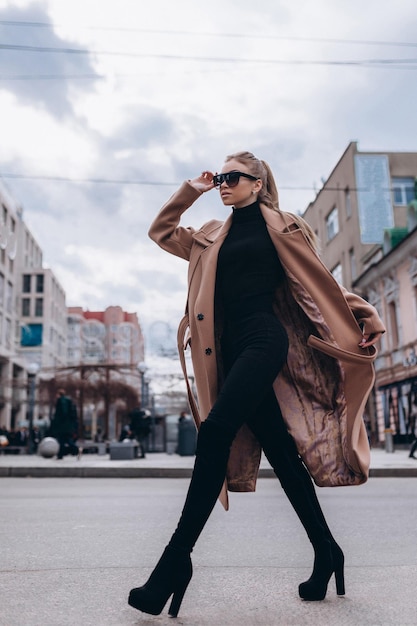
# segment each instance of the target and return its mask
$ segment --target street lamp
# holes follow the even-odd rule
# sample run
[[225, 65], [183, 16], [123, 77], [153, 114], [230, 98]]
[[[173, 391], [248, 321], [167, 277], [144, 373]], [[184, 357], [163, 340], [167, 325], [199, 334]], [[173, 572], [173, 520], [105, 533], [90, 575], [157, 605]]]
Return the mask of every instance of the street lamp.
[[36, 376], [40, 369], [39, 365], [35, 362], [28, 365], [27, 369], [29, 381], [29, 394], [28, 411], [29, 433], [29, 439], [28, 448], [29, 454], [33, 454], [33, 425], [35, 402], [36, 380]]
[[144, 409], [145, 407], [146, 389], [145, 374], [148, 368], [147, 367], [145, 362], [140, 362], [137, 366], [141, 379], [141, 408]]

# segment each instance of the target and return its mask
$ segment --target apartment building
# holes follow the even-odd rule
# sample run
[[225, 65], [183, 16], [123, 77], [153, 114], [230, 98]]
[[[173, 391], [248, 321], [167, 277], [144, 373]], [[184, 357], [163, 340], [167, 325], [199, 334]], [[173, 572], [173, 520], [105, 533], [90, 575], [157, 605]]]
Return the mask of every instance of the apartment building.
[[394, 443], [408, 443], [415, 431], [417, 408], [417, 221], [416, 201], [417, 153], [391, 152], [360, 152], [356, 142], [351, 142], [315, 199], [307, 208], [303, 216], [320, 238], [321, 258], [337, 280], [349, 289], [361, 295], [375, 306], [387, 326], [387, 333], [381, 340], [379, 355], [375, 363], [376, 375], [374, 394], [367, 407], [367, 417], [374, 440], [384, 443], [392, 433]]
[[144, 361], [144, 339], [137, 314], [123, 311], [120, 306], [109, 306], [103, 311], [92, 311], [84, 310], [80, 307], [68, 307], [67, 312], [68, 335], [67, 354], [67, 362], [69, 366], [96, 364], [104, 364], [125, 365], [137, 367], [139, 363]]
[[393, 152], [359, 152], [357, 142], [351, 142], [318, 193], [316, 199], [309, 204], [303, 216], [319, 237], [322, 259], [338, 281], [350, 290], [357, 278], [383, 255], [383, 244], [387, 231], [396, 232], [392, 229], [407, 229], [408, 204], [414, 199], [414, 182], [417, 175], [417, 153]]
[[27, 423], [28, 413], [28, 378], [35, 376], [49, 376], [48, 370], [58, 364], [63, 363], [66, 357], [66, 317], [65, 294], [51, 270], [43, 269], [43, 254], [39, 245], [23, 220], [23, 210], [9, 192], [5, 185], [0, 183], [0, 363], [0, 425], [8, 429], [16, 428]]
[[77, 307], [68, 307], [68, 340], [67, 363], [70, 371], [75, 372], [81, 379], [87, 378], [91, 381], [104, 383], [104, 392], [89, 402], [80, 404], [80, 420], [84, 434], [92, 437], [99, 427], [111, 440], [119, 435], [123, 418], [126, 411], [125, 403], [121, 399], [112, 401], [110, 391], [112, 383], [120, 382], [135, 390], [142, 404], [147, 406], [148, 384], [145, 380], [144, 355], [144, 339], [137, 314], [123, 311], [120, 306], [110, 306], [103, 311], [90, 311]]
[[375, 395], [376, 400], [375, 419], [375, 428], [379, 440], [388, 443], [392, 440], [394, 444], [410, 444], [416, 433], [417, 419], [417, 200], [410, 202], [407, 229], [394, 237], [386, 237], [382, 258], [371, 266], [355, 281], [354, 286], [377, 308], [387, 327], [387, 333], [381, 338], [379, 354], [375, 366], [376, 372]]

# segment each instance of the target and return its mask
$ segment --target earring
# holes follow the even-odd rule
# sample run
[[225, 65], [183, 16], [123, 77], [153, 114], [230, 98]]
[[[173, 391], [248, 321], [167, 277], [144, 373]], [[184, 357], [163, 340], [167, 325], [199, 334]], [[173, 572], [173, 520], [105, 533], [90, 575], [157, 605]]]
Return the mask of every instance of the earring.
[[253, 189], [251, 193], [254, 194], [257, 192], [254, 190]]

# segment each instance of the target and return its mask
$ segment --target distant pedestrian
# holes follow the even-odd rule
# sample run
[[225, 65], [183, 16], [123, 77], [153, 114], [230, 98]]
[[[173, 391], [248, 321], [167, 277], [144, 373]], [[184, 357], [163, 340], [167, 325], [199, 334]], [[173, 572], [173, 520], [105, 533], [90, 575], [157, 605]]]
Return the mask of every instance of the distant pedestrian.
[[141, 451], [140, 458], [146, 458], [146, 442], [151, 430], [150, 419], [150, 414], [149, 410], [137, 408], [131, 412], [129, 416], [131, 421], [130, 424], [132, 430], [140, 446]]
[[188, 416], [186, 412], [184, 411], [182, 411], [179, 416], [178, 421], [180, 424], [188, 419]]
[[417, 436], [414, 440], [410, 449], [409, 457], [415, 459], [417, 459], [417, 457], [413, 455], [416, 452], [417, 448]]
[[79, 455], [83, 450], [76, 445], [76, 441], [78, 433], [78, 427], [77, 410], [75, 404], [71, 398], [65, 395], [65, 389], [60, 389], [57, 393], [54, 417], [51, 424], [51, 435], [57, 439], [60, 445], [57, 457], [60, 461], [65, 454]]

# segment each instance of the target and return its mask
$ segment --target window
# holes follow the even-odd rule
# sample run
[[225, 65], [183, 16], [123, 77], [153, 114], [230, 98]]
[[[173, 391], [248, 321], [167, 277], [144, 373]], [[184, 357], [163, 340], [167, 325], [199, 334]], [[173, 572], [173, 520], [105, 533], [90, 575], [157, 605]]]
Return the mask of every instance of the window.
[[335, 206], [326, 218], [326, 222], [327, 242], [333, 239], [339, 231], [339, 227], [338, 210]]
[[342, 284], [342, 266], [339, 262], [331, 271], [331, 272], [333, 276], [339, 284]]
[[4, 275], [0, 273], [0, 306], [3, 306], [4, 300], [4, 281], [5, 283]]
[[350, 191], [348, 187], [345, 190], [345, 209], [346, 219], [347, 219], [351, 218], [352, 214], [351, 197]]
[[13, 287], [12, 283], [8, 281], [6, 284], [6, 290], [5, 307], [7, 312], [12, 313], [13, 297]]
[[28, 298], [23, 298], [22, 301], [22, 316], [30, 316], [30, 299]]
[[36, 292], [39, 293], [43, 293], [44, 289], [44, 275], [42, 274], [37, 274], [36, 277]]
[[399, 343], [399, 338], [398, 321], [397, 310], [395, 302], [392, 301], [388, 303], [389, 326], [390, 336], [391, 336], [392, 348], [397, 348]]
[[6, 318], [5, 321], [5, 342], [6, 348], [11, 349], [12, 347], [12, 339], [13, 341], [12, 332], [12, 323], [10, 319]]
[[42, 345], [42, 339], [43, 329], [42, 324], [28, 324], [21, 327], [21, 346], [38, 346]]
[[40, 317], [44, 316], [43, 315], [43, 298], [36, 298], [35, 303], [35, 316]]
[[352, 281], [356, 279], [357, 275], [356, 265], [355, 252], [353, 247], [349, 251], [349, 258], [351, 275], [351, 279]]
[[29, 274], [24, 274], [23, 277], [23, 284], [22, 289], [23, 293], [30, 293], [31, 291], [31, 275]]
[[395, 205], [407, 206], [411, 201], [415, 199], [415, 195], [414, 188], [415, 182], [414, 178], [410, 177], [405, 177], [403, 178], [393, 178], [392, 183], [393, 201]]

